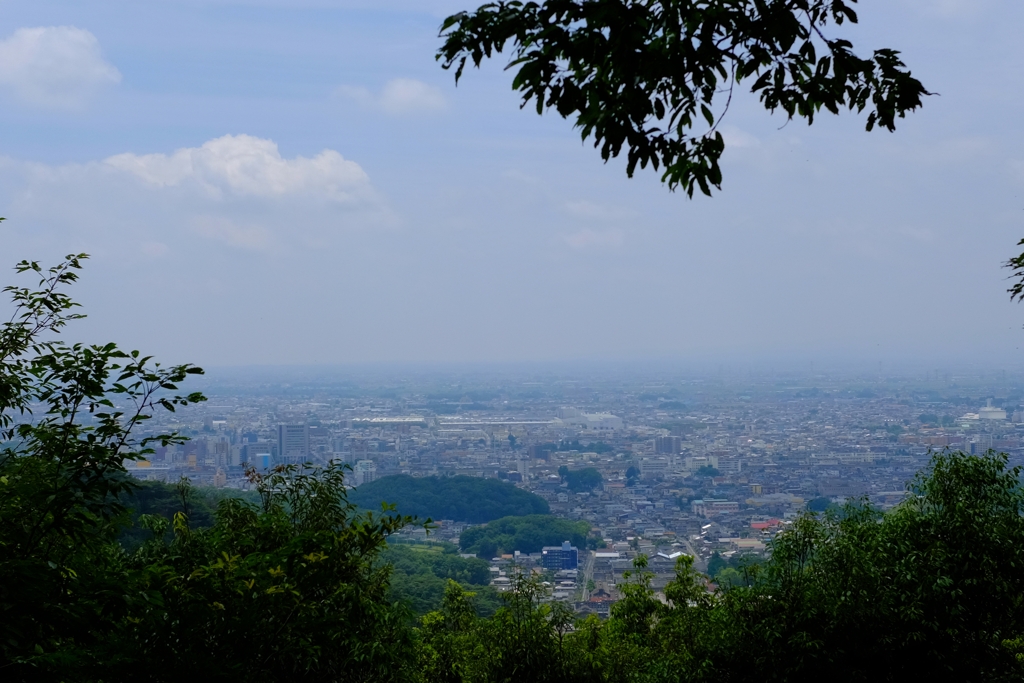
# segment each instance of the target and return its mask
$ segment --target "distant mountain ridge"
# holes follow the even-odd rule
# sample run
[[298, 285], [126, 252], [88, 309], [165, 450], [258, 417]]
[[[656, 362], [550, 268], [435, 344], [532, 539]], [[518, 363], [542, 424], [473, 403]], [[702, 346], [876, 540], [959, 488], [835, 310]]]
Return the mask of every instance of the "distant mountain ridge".
[[382, 502], [395, 503], [401, 515], [412, 515], [420, 518], [445, 519], [478, 524], [509, 516], [520, 516], [551, 513], [548, 504], [543, 498], [500, 480], [466, 476], [442, 477], [414, 477], [407, 475], [391, 475], [360, 486], [350, 491], [349, 500], [364, 509], [379, 510]]

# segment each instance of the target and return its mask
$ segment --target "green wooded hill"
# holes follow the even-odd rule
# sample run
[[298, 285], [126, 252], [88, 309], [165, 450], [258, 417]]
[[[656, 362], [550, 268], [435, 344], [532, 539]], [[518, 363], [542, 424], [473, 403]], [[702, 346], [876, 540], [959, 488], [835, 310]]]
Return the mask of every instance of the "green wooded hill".
[[518, 516], [549, 513], [548, 503], [540, 497], [499, 480], [465, 476], [416, 478], [406, 475], [392, 475], [363, 485], [349, 492], [349, 500], [363, 509], [379, 510], [382, 502], [397, 504], [398, 513], [425, 519], [448, 519], [476, 524], [485, 523], [505, 516]]
[[480, 557], [489, 559], [500, 553], [511, 553], [517, 550], [524, 553], [538, 552], [545, 546], [561, 545], [563, 541], [568, 540], [578, 548], [586, 548], [586, 538], [590, 528], [587, 522], [566, 520], [547, 515], [530, 515], [519, 517], [507, 517], [495, 520], [483, 526], [468, 529], [460, 536], [460, 546], [464, 552], [472, 552]]

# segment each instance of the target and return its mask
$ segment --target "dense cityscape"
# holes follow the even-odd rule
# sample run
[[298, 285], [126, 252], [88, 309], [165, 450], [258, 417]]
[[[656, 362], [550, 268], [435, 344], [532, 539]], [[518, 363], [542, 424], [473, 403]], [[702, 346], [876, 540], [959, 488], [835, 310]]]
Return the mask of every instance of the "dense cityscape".
[[[159, 448], [147, 460], [126, 464], [137, 478], [172, 482], [183, 476], [202, 486], [246, 489], [245, 468], [267, 469], [279, 464], [348, 464], [347, 482], [354, 487], [395, 475], [419, 477], [464, 475], [502, 480], [545, 499], [553, 516], [588, 522], [592, 545], [552, 574], [552, 598], [575, 602], [578, 610], [604, 613], [618, 596], [615, 586], [638, 553], [648, 556], [656, 590], [671, 580], [679, 553], [692, 554], [703, 571], [714, 556], [730, 562], [765, 553], [768, 541], [802, 512], [864, 496], [884, 510], [901, 501], [914, 474], [926, 466], [931, 453], [950, 447], [978, 455], [992, 449], [1010, 454], [1012, 464], [1023, 461], [1024, 382], [1005, 373], [840, 374], [772, 373], [732, 376], [721, 371], [705, 376], [555, 375], [521, 373], [463, 374], [456, 380], [422, 373], [403, 380], [349, 379], [327, 370], [323, 378], [292, 381], [244, 377], [242, 372], [207, 380], [209, 400], [150, 425], [150, 430], [177, 430], [191, 437], [184, 445]], [[457, 541], [468, 520], [435, 520], [435, 528], [409, 527], [398, 538]], [[507, 586], [509, 565], [544, 564], [541, 553], [493, 557], [493, 586]]]

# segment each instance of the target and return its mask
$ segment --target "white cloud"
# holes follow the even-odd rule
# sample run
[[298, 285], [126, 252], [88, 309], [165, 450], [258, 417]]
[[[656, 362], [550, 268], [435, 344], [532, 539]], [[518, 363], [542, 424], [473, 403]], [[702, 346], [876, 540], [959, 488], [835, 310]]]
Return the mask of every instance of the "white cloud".
[[343, 203], [353, 203], [365, 198], [371, 190], [367, 175], [357, 163], [345, 159], [337, 151], [326, 149], [311, 158], [284, 159], [273, 141], [246, 135], [228, 135], [208, 141], [199, 147], [179, 149], [172, 154], [122, 154], [110, 157], [103, 162], [107, 166], [132, 175], [155, 187], [173, 187], [195, 183], [213, 197], [231, 194], [240, 196], [279, 197], [294, 195], [312, 196]]
[[364, 107], [381, 111], [389, 115], [396, 116], [440, 111], [447, 108], [447, 101], [439, 88], [414, 79], [398, 78], [388, 82], [379, 93], [374, 93], [364, 87], [342, 86], [337, 89], [338, 94], [351, 100]]
[[621, 246], [624, 240], [624, 235], [622, 231], [618, 229], [610, 229], [601, 231], [597, 231], [590, 229], [584, 229], [575, 233], [563, 237], [566, 244], [575, 249], [598, 248], [611, 248]]
[[389, 114], [399, 114], [443, 110], [446, 106], [446, 101], [441, 92], [438, 88], [412, 79], [394, 79], [386, 84], [380, 96], [380, 104], [382, 109]]
[[115, 67], [103, 59], [96, 37], [89, 31], [70, 26], [19, 28], [8, 38], [0, 41], [0, 84], [12, 90], [16, 98], [24, 103], [36, 106], [61, 109], [74, 109], [80, 107], [100, 88], [120, 82], [122, 76]]
[[330, 148], [310, 157], [283, 157], [273, 141], [245, 135], [219, 137], [202, 145], [164, 154], [120, 154], [103, 160], [54, 166], [0, 158], [0, 201], [21, 225], [38, 225], [34, 239], [77, 246], [73, 249], [98, 254], [121, 254], [120, 258], [170, 261], [231, 250], [280, 257], [330, 250], [368, 229], [395, 227], [396, 218], [360, 166]]
[[740, 129], [730, 125], [723, 125], [720, 129], [726, 144], [726, 148], [742, 148], [757, 147], [761, 144], [759, 139], [752, 135]]

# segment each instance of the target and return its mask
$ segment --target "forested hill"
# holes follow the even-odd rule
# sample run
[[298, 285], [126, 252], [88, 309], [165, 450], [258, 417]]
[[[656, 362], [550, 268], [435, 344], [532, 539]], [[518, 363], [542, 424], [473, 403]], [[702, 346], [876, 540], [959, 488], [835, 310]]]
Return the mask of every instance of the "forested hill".
[[566, 540], [579, 548], [585, 548], [590, 525], [584, 521], [574, 521], [557, 518], [549, 515], [534, 515], [522, 517], [511, 517], [496, 520], [485, 525], [471, 528], [461, 534], [460, 545], [464, 552], [473, 553], [482, 558], [488, 559], [500, 553], [511, 553], [515, 551], [526, 553], [540, 552], [544, 546], [560, 545]]
[[416, 478], [406, 475], [392, 475], [360, 486], [349, 492], [349, 500], [364, 509], [379, 510], [382, 502], [395, 503], [400, 514], [435, 519], [448, 519], [476, 524], [485, 523], [502, 517], [549, 513], [549, 507], [545, 499], [499, 480], [465, 476]]

